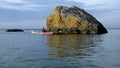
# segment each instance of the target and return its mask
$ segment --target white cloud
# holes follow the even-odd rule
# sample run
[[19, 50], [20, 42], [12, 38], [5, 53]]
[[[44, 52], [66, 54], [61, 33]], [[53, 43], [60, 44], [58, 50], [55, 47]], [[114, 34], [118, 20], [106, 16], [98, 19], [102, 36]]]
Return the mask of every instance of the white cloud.
[[39, 8], [44, 6], [45, 5], [41, 5], [33, 3], [29, 1], [23, 0], [0, 0], [0, 8], [5, 9], [10, 9], [23, 11], [28, 10], [37, 10]]
[[72, 1], [84, 3], [87, 7], [88, 6], [99, 4], [107, 4], [105, 3], [109, 0], [93, 0], [95, 1], [87, 0], [69, 0], [67, 1]]
[[23, 0], [4, 0], [4, 1], [12, 3], [23, 3], [25, 1]]
[[119, 0], [91, 0], [93, 1], [89, 0], [67, 0], [70, 1], [79, 2], [84, 4], [84, 8], [91, 9], [107, 9], [105, 8], [109, 9], [115, 7], [117, 6], [115, 5], [119, 6], [120, 2]]

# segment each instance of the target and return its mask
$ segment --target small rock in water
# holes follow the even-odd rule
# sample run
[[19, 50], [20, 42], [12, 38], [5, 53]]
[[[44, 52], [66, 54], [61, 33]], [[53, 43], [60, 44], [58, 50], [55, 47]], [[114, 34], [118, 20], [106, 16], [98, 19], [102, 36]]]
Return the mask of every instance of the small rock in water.
[[25, 30], [17, 29], [7, 29], [6, 32], [23, 32]]

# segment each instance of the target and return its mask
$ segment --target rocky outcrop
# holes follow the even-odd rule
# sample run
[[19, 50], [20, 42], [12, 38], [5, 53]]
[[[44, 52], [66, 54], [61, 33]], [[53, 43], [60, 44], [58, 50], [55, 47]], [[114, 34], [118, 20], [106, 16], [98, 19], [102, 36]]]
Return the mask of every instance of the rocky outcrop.
[[24, 30], [20, 29], [7, 29], [6, 32], [24, 32]]
[[46, 21], [47, 25], [47, 27], [49, 30], [55, 32], [53, 33], [58, 33], [58, 31], [61, 31], [61, 33], [66, 34], [70, 33], [71, 34], [80, 34], [82, 33], [89, 34], [93, 33], [91, 34], [98, 34], [107, 33], [107, 31], [104, 26], [91, 15], [88, 13], [83, 9], [79, 8], [75, 6], [70, 7], [62, 6], [57, 6], [57, 7], [53, 9], [52, 14], [49, 16], [48, 17]]

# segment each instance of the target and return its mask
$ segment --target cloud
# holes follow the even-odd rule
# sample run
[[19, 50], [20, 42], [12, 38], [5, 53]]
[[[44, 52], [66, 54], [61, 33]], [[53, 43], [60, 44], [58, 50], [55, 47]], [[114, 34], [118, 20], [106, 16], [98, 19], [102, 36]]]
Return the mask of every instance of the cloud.
[[105, 8], [109, 9], [114, 8], [118, 6], [119, 6], [120, 2], [119, 0], [93, 0], [95, 1], [87, 0], [66, 0], [68, 1], [72, 1], [82, 3], [84, 4], [84, 8], [91, 9], [107, 9]]
[[4, 0], [4, 1], [12, 3], [24, 3], [24, 0]]
[[42, 4], [37, 4], [30, 1], [24, 0], [0, 0], [0, 9], [7, 9], [18, 10], [22, 11], [29, 10], [37, 10], [41, 7], [42, 7], [46, 6]]

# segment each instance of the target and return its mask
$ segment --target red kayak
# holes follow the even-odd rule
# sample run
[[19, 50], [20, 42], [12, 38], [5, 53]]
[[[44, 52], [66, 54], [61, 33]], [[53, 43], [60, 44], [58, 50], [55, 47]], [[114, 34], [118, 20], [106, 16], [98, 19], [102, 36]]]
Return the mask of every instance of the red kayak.
[[48, 31], [50, 32], [37, 32], [31, 31], [33, 35], [34, 34], [53, 34], [53, 32]]

